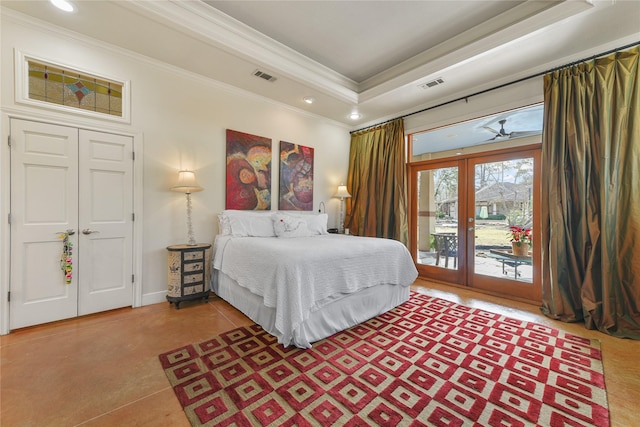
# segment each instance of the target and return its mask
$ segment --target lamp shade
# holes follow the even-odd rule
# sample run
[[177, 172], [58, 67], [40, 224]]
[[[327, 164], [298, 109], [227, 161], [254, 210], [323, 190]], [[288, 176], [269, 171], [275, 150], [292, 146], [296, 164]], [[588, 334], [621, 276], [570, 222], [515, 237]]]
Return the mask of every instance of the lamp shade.
[[195, 173], [192, 171], [183, 170], [178, 172], [178, 180], [175, 186], [171, 187], [172, 191], [187, 193], [198, 192], [203, 190], [203, 186], [202, 188], [196, 180]]
[[346, 186], [343, 184], [342, 184], [338, 186], [338, 189], [334, 197], [343, 198], [350, 198], [351, 196], [347, 190]]

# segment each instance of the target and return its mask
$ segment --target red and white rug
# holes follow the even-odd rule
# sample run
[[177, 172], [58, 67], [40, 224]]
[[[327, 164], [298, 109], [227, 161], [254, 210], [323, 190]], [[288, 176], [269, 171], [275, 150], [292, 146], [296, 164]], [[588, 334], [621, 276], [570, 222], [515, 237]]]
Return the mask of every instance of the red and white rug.
[[563, 332], [547, 326], [519, 320], [413, 292], [410, 300], [389, 312], [314, 344], [312, 349], [284, 348], [258, 326], [238, 328], [206, 341], [178, 348], [160, 355], [159, 359], [176, 395], [192, 425], [229, 426], [599, 426], [610, 426], [599, 342]]

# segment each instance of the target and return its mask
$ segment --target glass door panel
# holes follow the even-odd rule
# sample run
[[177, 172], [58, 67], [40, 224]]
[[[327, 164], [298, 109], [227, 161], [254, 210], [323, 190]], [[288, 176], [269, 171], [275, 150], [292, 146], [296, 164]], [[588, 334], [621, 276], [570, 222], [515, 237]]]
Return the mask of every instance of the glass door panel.
[[521, 253], [513, 252], [509, 226], [515, 226], [531, 231], [533, 223], [533, 157], [519, 159], [476, 164], [474, 173], [475, 193], [474, 273], [495, 277], [505, 278], [531, 283], [533, 276], [531, 252], [527, 243], [521, 241], [519, 244], [525, 252]]
[[[535, 245], [528, 244], [539, 231], [536, 199], [539, 200], [539, 177], [535, 170], [539, 165], [539, 150], [527, 151], [474, 158], [468, 161], [469, 187], [467, 198], [467, 207], [468, 221], [474, 223], [473, 227], [469, 227], [468, 239], [469, 245], [469, 260], [467, 282], [472, 287], [526, 299], [536, 299], [539, 292], [539, 267], [539, 256], [534, 249]], [[511, 226], [526, 232], [526, 238], [519, 236], [519, 244], [512, 245], [513, 236]]]
[[418, 248], [419, 252], [418, 263], [448, 269], [458, 269], [458, 240], [457, 236], [458, 216], [458, 167], [448, 167], [422, 171], [418, 171]]
[[457, 282], [461, 276], [461, 258], [458, 220], [460, 211], [459, 194], [459, 186], [461, 169], [455, 161], [447, 164], [433, 166], [415, 171], [415, 191], [417, 252], [416, 256], [418, 268], [429, 270], [440, 278]]

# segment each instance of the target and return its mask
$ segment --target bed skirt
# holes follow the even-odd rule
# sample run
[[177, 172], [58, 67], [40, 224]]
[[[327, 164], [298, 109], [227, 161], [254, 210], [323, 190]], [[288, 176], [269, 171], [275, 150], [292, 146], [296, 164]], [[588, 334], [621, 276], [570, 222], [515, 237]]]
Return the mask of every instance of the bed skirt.
[[[310, 348], [312, 343], [363, 322], [387, 311], [407, 301], [410, 294], [410, 287], [397, 285], [378, 285], [367, 288], [355, 293], [340, 296], [317, 311], [311, 312], [309, 316], [293, 334], [293, 345], [302, 348]], [[212, 273], [211, 290], [217, 295], [228, 302], [243, 313], [282, 343], [282, 337], [275, 327], [276, 312], [274, 308], [266, 307], [261, 297], [252, 293], [218, 270], [214, 269]]]

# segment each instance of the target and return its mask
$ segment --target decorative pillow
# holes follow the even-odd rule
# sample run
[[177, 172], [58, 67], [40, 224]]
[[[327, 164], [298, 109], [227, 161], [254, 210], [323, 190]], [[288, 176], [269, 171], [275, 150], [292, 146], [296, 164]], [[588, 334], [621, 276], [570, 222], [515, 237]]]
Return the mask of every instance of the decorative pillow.
[[224, 235], [230, 235], [232, 234], [231, 227], [228, 216], [223, 214], [219, 214], [218, 217], [219, 234]]
[[289, 238], [296, 237], [308, 237], [318, 235], [307, 227], [307, 222], [302, 218], [286, 214], [280, 212], [273, 215], [273, 228], [276, 236], [279, 237]]
[[327, 228], [328, 220], [328, 214], [324, 213], [320, 214], [308, 213], [297, 212], [277, 212], [285, 215], [289, 215], [302, 220], [306, 222], [307, 227], [312, 233], [320, 235], [324, 234], [328, 234]]
[[244, 237], [248, 236], [255, 237], [275, 237], [271, 215], [272, 211], [250, 211], [226, 210], [219, 216], [220, 224], [220, 233], [224, 235], [231, 235], [239, 237]]

